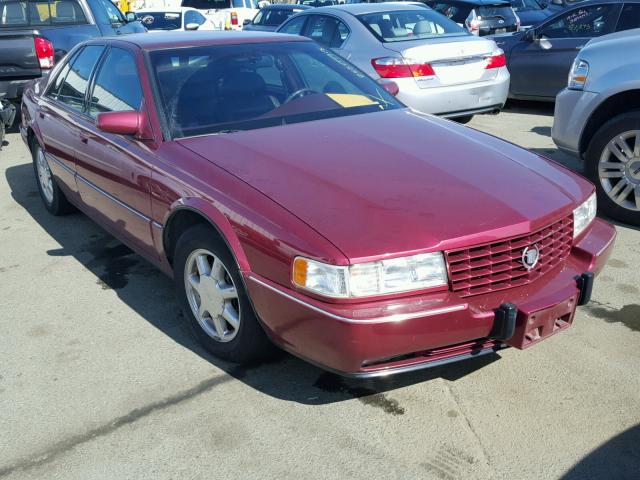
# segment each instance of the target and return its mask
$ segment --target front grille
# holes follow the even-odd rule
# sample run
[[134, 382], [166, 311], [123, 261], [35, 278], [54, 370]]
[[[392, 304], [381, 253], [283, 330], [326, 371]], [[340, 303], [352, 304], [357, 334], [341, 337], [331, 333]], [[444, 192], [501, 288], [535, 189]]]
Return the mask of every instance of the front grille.
[[[448, 266], [451, 289], [463, 297], [487, 293], [529, 284], [561, 263], [570, 253], [573, 236], [573, 216], [571, 215], [551, 225], [529, 234], [469, 248], [446, 251], [445, 254]], [[540, 254], [538, 264], [532, 269], [527, 271], [522, 262], [523, 249], [534, 245], [538, 246]]]

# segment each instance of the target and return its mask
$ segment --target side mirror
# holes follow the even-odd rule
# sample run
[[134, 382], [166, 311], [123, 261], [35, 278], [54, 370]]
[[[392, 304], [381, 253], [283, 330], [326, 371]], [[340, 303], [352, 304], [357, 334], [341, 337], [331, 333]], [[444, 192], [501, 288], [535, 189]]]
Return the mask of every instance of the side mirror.
[[192, 31], [196, 30], [198, 29], [200, 25], [196, 23], [189, 23], [185, 25], [185, 30]]
[[564, 6], [564, 1], [562, 0], [551, 0], [551, 3], [554, 5], [560, 6]]
[[529, 28], [525, 33], [522, 39], [528, 42], [534, 42], [537, 40], [537, 36], [535, 28]]
[[137, 17], [135, 13], [130, 11], [129, 11], [125, 13], [125, 18], [128, 23], [132, 22], [137, 21]]
[[120, 112], [106, 112], [98, 114], [96, 120], [96, 127], [100, 130], [109, 133], [124, 135], [132, 135], [142, 139], [144, 136], [145, 114], [137, 111], [122, 111]]
[[250, 25], [252, 22], [253, 21], [249, 19], [245, 19], [243, 23], [243, 26]]

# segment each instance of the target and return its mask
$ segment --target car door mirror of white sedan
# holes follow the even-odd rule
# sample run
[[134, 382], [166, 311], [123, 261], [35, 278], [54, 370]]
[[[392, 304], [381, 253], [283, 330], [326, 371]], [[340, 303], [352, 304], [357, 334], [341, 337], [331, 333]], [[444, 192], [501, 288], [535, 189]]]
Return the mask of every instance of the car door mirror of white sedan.
[[249, 25], [253, 22], [249, 19], [245, 19], [243, 23], [243, 26]]
[[185, 25], [185, 30], [191, 31], [198, 30], [198, 29], [200, 25], [197, 23], [189, 23]]

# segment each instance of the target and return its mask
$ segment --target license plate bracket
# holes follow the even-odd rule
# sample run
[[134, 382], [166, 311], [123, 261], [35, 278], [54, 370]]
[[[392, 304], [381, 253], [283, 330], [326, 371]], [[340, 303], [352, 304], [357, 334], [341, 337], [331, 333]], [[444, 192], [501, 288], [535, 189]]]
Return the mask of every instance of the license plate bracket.
[[568, 328], [572, 324], [579, 294], [575, 294], [570, 297], [552, 306], [544, 308], [530, 310], [525, 308], [519, 309], [517, 314], [515, 331], [513, 337], [505, 343], [511, 346], [520, 349], [525, 349], [547, 338], [552, 335]]

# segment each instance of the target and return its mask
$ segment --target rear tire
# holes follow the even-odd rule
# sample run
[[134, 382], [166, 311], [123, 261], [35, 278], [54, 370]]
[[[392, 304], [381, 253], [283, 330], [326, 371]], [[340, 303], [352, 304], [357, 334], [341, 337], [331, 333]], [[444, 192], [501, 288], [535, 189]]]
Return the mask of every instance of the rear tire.
[[75, 207], [69, 202], [64, 194], [59, 187], [54, 176], [52, 174], [47, 160], [44, 151], [37, 141], [33, 141], [31, 147], [34, 171], [37, 185], [40, 196], [45, 207], [50, 213], [56, 216], [65, 215], [74, 211]]
[[473, 119], [474, 115], [468, 115], [466, 116], [456, 117], [452, 119], [455, 121], [462, 124], [466, 124], [470, 122]]
[[590, 143], [585, 155], [587, 176], [596, 186], [599, 210], [610, 217], [633, 225], [640, 226], [640, 111], [633, 111], [615, 117], [603, 125], [596, 133]]
[[178, 240], [174, 257], [174, 276], [176, 291], [185, 316], [196, 338], [210, 353], [222, 359], [238, 363], [246, 363], [270, 357], [276, 350], [262, 328], [246, 293], [240, 273], [234, 258], [212, 228], [205, 225], [199, 225], [186, 230]]

